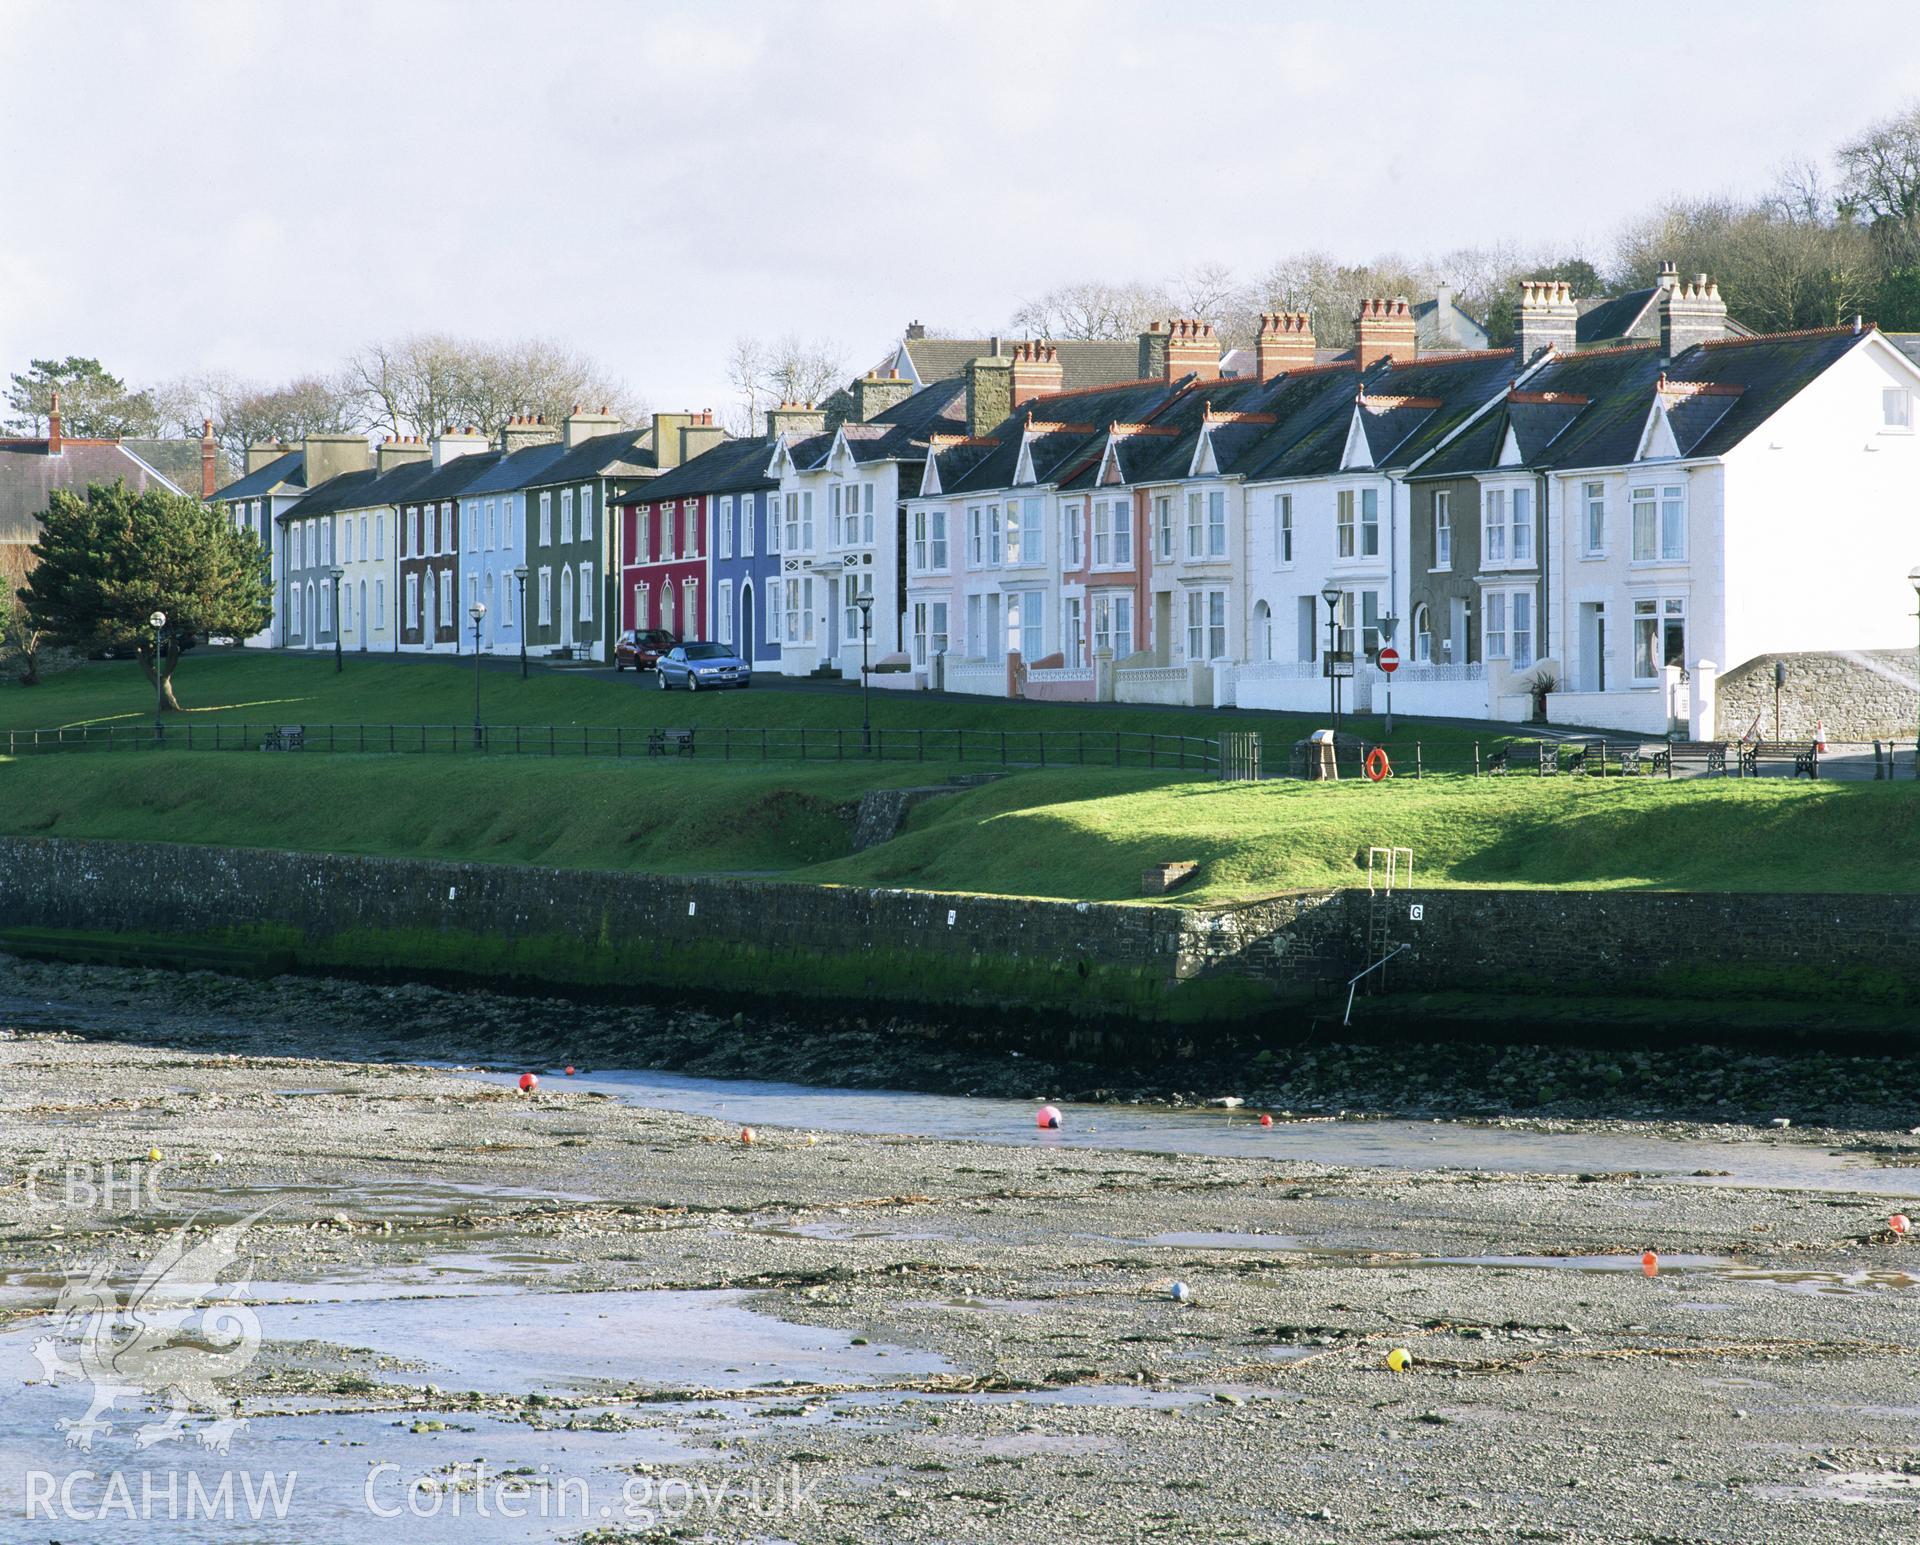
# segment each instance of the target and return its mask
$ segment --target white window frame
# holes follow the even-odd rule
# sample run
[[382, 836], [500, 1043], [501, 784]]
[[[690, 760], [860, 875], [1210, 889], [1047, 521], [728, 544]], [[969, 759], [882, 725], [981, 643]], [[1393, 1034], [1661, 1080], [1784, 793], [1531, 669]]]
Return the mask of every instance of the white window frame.
[[1433, 549], [1434, 555], [1433, 572], [1450, 571], [1452, 566], [1452, 515], [1450, 490], [1435, 490], [1433, 494]]
[[715, 519], [717, 528], [717, 558], [729, 561], [733, 555], [733, 537], [734, 497], [728, 496], [718, 501]]
[[1581, 489], [1582, 529], [1582, 556], [1588, 558], [1604, 558], [1607, 550], [1607, 484], [1602, 481], [1583, 481]]
[[[1657, 686], [1663, 679], [1666, 667], [1666, 639], [1669, 626], [1676, 621], [1681, 631], [1681, 664], [1684, 668], [1688, 651], [1690, 598], [1686, 594], [1665, 593], [1656, 595], [1633, 595], [1631, 610], [1631, 679], [1637, 687]], [[1651, 623], [1654, 657], [1650, 672], [1643, 672], [1642, 666], [1646, 663], [1641, 643], [1644, 623]]]
[[539, 498], [539, 539], [542, 546], [552, 545], [552, 518], [551, 491], [543, 490]]
[[1482, 512], [1482, 568], [1504, 566], [1507, 560], [1507, 491], [1505, 487], [1488, 487], [1483, 489]]
[[[1634, 485], [1630, 490], [1631, 530], [1630, 563], [1637, 566], [1682, 562], [1687, 559], [1687, 484], [1661, 482]], [[1647, 519], [1650, 530], [1642, 531], [1642, 516]]]
[[740, 530], [739, 553], [743, 559], [755, 556], [756, 497], [750, 493], [740, 496]]
[[1185, 557], [1190, 560], [1197, 560], [1203, 556], [1204, 497], [1200, 490], [1187, 490], [1185, 498]]
[[538, 602], [538, 622], [540, 626], [548, 626], [551, 622], [552, 611], [551, 607], [552, 571], [550, 567], [542, 566], [539, 571]]
[[1227, 555], [1226, 493], [1222, 488], [1207, 491], [1206, 500], [1207, 558], [1212, 559], [1224, 559]]
[[1357, 517], [1357, 490], [1349, 488], [1336, 491], [1335, 526], [1335, 554], [1338, 559], [1352, 559], [1358, 555]]
[[1486, 660], [1507, 659], [1507, 626], [1506, 595], [1505, 591], [1487, 591], [1482, 596], [1482, 654]]
[[1278, 493], [1274, 495], [1275, 561], [1276, 567], [1289, 568], [1294, 565], [1295, 543], [1292, 497], [1290, 493]]
[[1905, 388], [1891, 387], [1882, 389], [1882, 434], [1913, 434], [1913, 393]]
[[578, 620], [591, 623], [594, 614], [593, 595], [593, 585], [594, 565], [590, 562], [581, 562], [578, 567]]
[[1084, 629], [1084, 599], [1080, 594], [1063, 596], [1061, 607], [1061, 636], [1063, 661], [1066, 668], [1077, 669], [1085, 666], [1086, 644]]
[[1174, 533], [1173, 500], [1171, 495], [1157, 495], [1154, 499], [1156, 554], [1160, 561], [1171, 562], [1174, 554]]

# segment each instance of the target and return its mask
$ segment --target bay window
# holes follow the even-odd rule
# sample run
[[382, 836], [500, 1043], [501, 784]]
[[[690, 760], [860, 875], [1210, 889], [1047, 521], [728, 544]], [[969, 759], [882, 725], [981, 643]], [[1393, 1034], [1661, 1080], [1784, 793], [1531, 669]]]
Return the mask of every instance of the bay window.
[[1678, 485], [1635, 487], [1631, 494], [1632, 524], [1632, 560], [1638, 562], [1685, 560], [1685, 501], [1683, 488]]
[[1667, 666], [1684, 666], [1686, 659], [1686, 601], [1679, 597], [1639, 598], [1634, 601], [1633, 672], [1636, 682], [1646, 683], [1658, 680]]
[[1511, 528], [1511, 558], [1516, 564], [1533, 562], [1534, 532], [1531, 488], [1519, 487], [1512, 490], [1510, 498]]
[[1225, 557], [1227, 552], [1226, 533], [1225, 491], [1215, 490], [1207, 493], [1207, 556], [1215, 558]]
[[1504, 489], [1486, 489], [1484, 495], [1482, 566], [1506, 561], [1506, 494]]
[[1095, 650], [1108, 649], [1116, 661], [1133, 654], [1133, 597], [1130, 592], [1096, 592], [1093, 605], [1093, 637]]
[[1007, 507], [1006, 560], [1009, 564], [1035, 564], [1043, 561], [1044, 555], [1041, 527], [1042, 500], [1029, 497], [1009, 501]]
[[1186, 556], [1190, 559], [1202, 557], [1202, 540], [1203, 497], [1199, 491], [1189, 491], [1186, 497]]
[[1360, 551], [1362, 556], [1373, 557], [1380, 554], [1380, 538], [1378, 489], [1367, 488], [1359, 491], [1360, 517]]
[[1084, 567], [1085, 552], [1084, 506], [1076, 501], [1063, 506], [1063, 525], [1064, 545], [1063, 568], [1070, 571]]
[[1336, 493], [1336, 553], [1338, 557], [1350, 558], [1356, 555], [1355, 505], [1354, 490], [1341, 490]]
[[1483, 602], [1483, 654], [1488, 659], [1505, 659], [1507, 654], [1506, 599], [1504, 592], [1486, 592]]
[[1083, 598], [1077, 595], [1064, 598], [1062, 604], [1062, 652], [1065, 665], [1069, 668], [1082, 668], [1085, 663], [1085, 649], [1083, 609]]

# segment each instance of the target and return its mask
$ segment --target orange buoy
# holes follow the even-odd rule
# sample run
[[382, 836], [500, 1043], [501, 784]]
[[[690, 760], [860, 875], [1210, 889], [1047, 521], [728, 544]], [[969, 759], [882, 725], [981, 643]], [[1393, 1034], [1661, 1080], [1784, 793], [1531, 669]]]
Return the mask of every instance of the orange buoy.
[[531, 1092], [538, 1087], [538, 1077], [529, 1072], [522, 1074], [518, 1082], [519, 1089], [523, 1092]]
[[565, 1076], [574, 1076], [576, 1070], [573, 1065], [567, 1065], [564, 1070]]
[[1390, 762], [1384, 748], [1376, 746], [1368, 754], [1365, 764], [1365, 773], [1369, 780], [1377, 783], [1392, 775]]
[[752, 1145], [755, 1140], [755, 1135], [754, 1130], [750, 1127], [746, 1127], [741, 1130], [740, 1137], [740, 1141], [742, 1145]]
[[1658, 1256], [1656, 1252], [1650, 1249], [1643, 1253], [1641, 1260], [1641, 1265], [1643, 1273], [1650, 1278], [1656, 1276], [1658, 1271]]
[[1908, 1216], [1902, 1213], [1896, 1213], [1889, 1218], [1889, 1227], [1896, 1236], [1903, 1236], [1907, 1234], [1911, 1226]]

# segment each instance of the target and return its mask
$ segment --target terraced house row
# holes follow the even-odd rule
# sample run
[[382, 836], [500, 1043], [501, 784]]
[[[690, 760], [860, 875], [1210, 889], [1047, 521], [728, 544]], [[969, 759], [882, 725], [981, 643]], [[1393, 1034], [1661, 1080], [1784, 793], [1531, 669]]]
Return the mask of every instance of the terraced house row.
[[1739, 733], [1718, 711], [1720, 678], [1780, 653], [1907, 644], [1920, 533], [1912, 345], [1858, 321], [1817, 332], [1756, 336], [1732, 320], [1714, 282], [1669, 271], [1647, 290], [1583, 305], [1556, 281], [1523, 285], [1514, 346], [1491, 349], [1448, 300], [1366, 302], [1348, 350], [1318, 349], [1306, 314], [1267, 315], [1253, 349], [1228, 353], [1203, 321], [1157, 323], [1130, 344], [906, 338], [830, 403], [776, 408], [760, 437], [727, 440], [705, 415], [660, 415], [642, 432], [579, 413], [557, 428], [516, 423], [492, 445], [470, 434], [379, 448], [368, 467], [340, 467], [350, 449], [330, 440], [268, 457], [219, 497], [274, 537], [281, 607], [268, 645], [411, 649], [472, 648], [468, 608], [485, 603], [478, 647], [606, 658], [620, 628], [656, 628], [728, 642], [761, 673], [859, 675], [878, 687], [1053, 699], [1321, 709], [1335, 672], [1352, 707], [1377, 706], [1382, 648], [1395, 648], [1394, 707], [1408, 713], [1550, 719], [1641, 732]]

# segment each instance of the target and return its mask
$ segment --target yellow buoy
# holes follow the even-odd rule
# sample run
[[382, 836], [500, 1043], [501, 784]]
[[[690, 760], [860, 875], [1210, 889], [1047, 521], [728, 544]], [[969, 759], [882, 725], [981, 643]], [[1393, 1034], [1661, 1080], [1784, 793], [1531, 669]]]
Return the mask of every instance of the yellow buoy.
[[1388, 1355], [1386, 1361], [1390, 1370], [1399, 1373], [1407, 1371], [1411, 1367], [1412, 1360], [1410, 1352], [1402, 1347], [1395, 1347]]
[[149, 1162], [157, 1163], [162, 1161], [162, 1154], [159, 1148], [156, 1146], [150, 1148], [147, 1157]]

